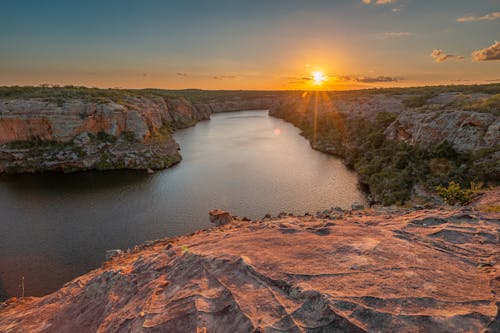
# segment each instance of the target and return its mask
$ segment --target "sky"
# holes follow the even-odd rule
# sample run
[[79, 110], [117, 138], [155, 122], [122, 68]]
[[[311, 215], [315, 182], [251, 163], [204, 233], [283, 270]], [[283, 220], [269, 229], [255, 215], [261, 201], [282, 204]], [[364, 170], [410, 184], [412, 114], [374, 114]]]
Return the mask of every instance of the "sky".
[[500, 4], [500, 0], [203, 0], [162, 1], [157, 0], [0, 0], [0, 85], [80, 85], [100, 87], [182, 89], [186, 88], [271, 90], [278, 89], [353, 89], [379, 87], [500, 82], [500, 42]]

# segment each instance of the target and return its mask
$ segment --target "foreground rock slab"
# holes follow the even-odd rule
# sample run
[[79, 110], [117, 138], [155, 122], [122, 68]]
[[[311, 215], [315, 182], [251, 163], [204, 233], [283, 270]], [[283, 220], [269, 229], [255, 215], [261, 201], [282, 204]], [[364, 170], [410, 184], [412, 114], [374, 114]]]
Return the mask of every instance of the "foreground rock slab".
[[334, 210], [320, 218], [310, 216], [281, 218], [252, 222], [234, 221], [229, 224], [177, 238], [158, 241], [140, 247], [132, 253], [116, 256], [101, 267], [71, 281], [58, 291], [41, 298], [12, 299], [0, 306], [0, 332], [498, 332], [500, 321], [498, 311], [500, 304], [499, 246], [500, 214], [458, 209], [450, 210], [441, 209], [410, 211], [381, 209], [346, 212]]

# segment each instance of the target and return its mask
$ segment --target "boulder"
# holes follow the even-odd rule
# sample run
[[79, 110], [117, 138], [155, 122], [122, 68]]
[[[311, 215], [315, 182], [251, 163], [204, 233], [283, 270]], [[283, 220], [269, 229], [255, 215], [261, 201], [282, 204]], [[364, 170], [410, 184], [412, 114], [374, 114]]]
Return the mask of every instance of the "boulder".
[[213, 210], [210, 210], [209, 213], [210, 218], [210, 222], [215, 224], [217, 226], [225, 225], [230, 223], [234, 220], [230, 212], [225, 211], [217, 209]]

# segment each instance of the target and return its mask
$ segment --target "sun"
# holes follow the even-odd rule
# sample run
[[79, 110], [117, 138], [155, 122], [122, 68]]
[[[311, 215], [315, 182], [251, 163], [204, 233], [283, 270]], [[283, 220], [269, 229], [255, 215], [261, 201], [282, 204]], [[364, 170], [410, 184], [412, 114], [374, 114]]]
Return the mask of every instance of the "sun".
[[322, 83], [328, 80], [328, 79], [323, 72], [319, 71], [314, 71], [316, 72], [312, 72], [312, 79], [314, 84], [317, 85], [322, 85]]

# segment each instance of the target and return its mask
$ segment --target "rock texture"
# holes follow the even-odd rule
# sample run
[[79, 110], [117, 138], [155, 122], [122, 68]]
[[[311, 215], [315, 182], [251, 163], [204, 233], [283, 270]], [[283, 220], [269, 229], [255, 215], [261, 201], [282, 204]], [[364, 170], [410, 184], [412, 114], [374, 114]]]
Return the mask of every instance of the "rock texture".
[[[415, 108], [405, 106], [405, 100], [416, 96], [406, 94], [394, 95], [366, 93], [359, 92], [331, 97], [325, 93], [310, 93], [297, 96], [285, 96], [277, 100], [271, 108], [270, 114], [282, 118], [287, 118], [286, 114], [290, 110], [299, 113], [306, 113], [312, 110], [319, 114], [340, 114], [348, 120], [360, 118], [372, 121], [382, 112], [389, 112], [397, 115], [396, 119], [387, 129], [385, 133], [387, 138], [425, 147], [437, 143], [448, 141], [459, 152], [474, 152], [484, 149], [492, 149], [498, 146], [500, 139], [500, 116], [496, 113], [488, 113], [478, 112], [473, 109], [466, 109], [454, 105], [453, 102], [464, 97], [455, 93], [446, 93], [440, 94], [429, 100], [425, 107]], [[470, 103], [475, 100], [484, 100], [492, 96], [487, 94], [475, 94], [467, 97]], [[332, 149], [331, 153], [335, 153], [333, 146]]]
[[12, 299], [0, 305], [0, 331], [7, 332], [428, 332], [498, 332], [500, 299], [499, 246], [500, 214], [463, 209], [436, 209], [406, 210], [382, 208], [358, 211], [327, 210], [315, 216], [298, 217], [281, 214], [279, 218], [250, 222], [236, 220], [229, 224], [177, 238], [157, 241], [140, 247], [134, 252], [115, 256], [101, 267], [71, 281], [58, 291], [41, 298]]
[[180, 128], [193, 125], [200, 120], [209, 119], [211, 110], [195, 106], [184, 98], [140, 97], [129, 96], [117, 102], [102, 103], [71, 99], [59, 104], [38, 99], [0, 100], [0, 172], [27, 172], [55, 170], [60, 171], [70, 171], [94, 169], [159, 169], [167, 167], [179, 161], [180, 157], [177, 145], [170, 135], [170, 129]]
[[494, 148], [500, 141], [500, 117], [490, 114], [459, 110], [443, 110], [419, 113], [412, 110], [408, 110], [401, 113], [393, 124], [388, 127], [385, 134], [389, 138], [423, 146], [427, 146], [433, 143], [447, 141], [452, 144], [457, 151], [464, 152], [478, 151], [482, 149], [487, 149]]
[[210, 113], [231, 111], [269, 108], [276, 98], [273, 94], [257, 93], [253, 96], [224, 93], [213, 98], [204, 98], [202, 102], [192, 102], [183, 97], [157, 95], [145, 92], [128, 95], [124, 90], [112, 103], [109, 99], [97, 100], [92, 99], [62, 98], [55, 102], [39, 98], [13, 99], [0, 99], [0, 172], [16, 173], [46, 171], [62, 171], [66, 172], [96, 169], [100, 170], [117, 169], [162, 169], [180, 161], [181, 157], [177, 145], [170, 135], [172, 130], [191, 126], [202, 120], [210, 119]]
[[217, 210], [213, 210], [209, 211], [210, 222], [215, 224], [217, 226], [225, 225], [230, 223], [233, 222], [233, 218], [229, 212], [221, 210], [215, 209]]

